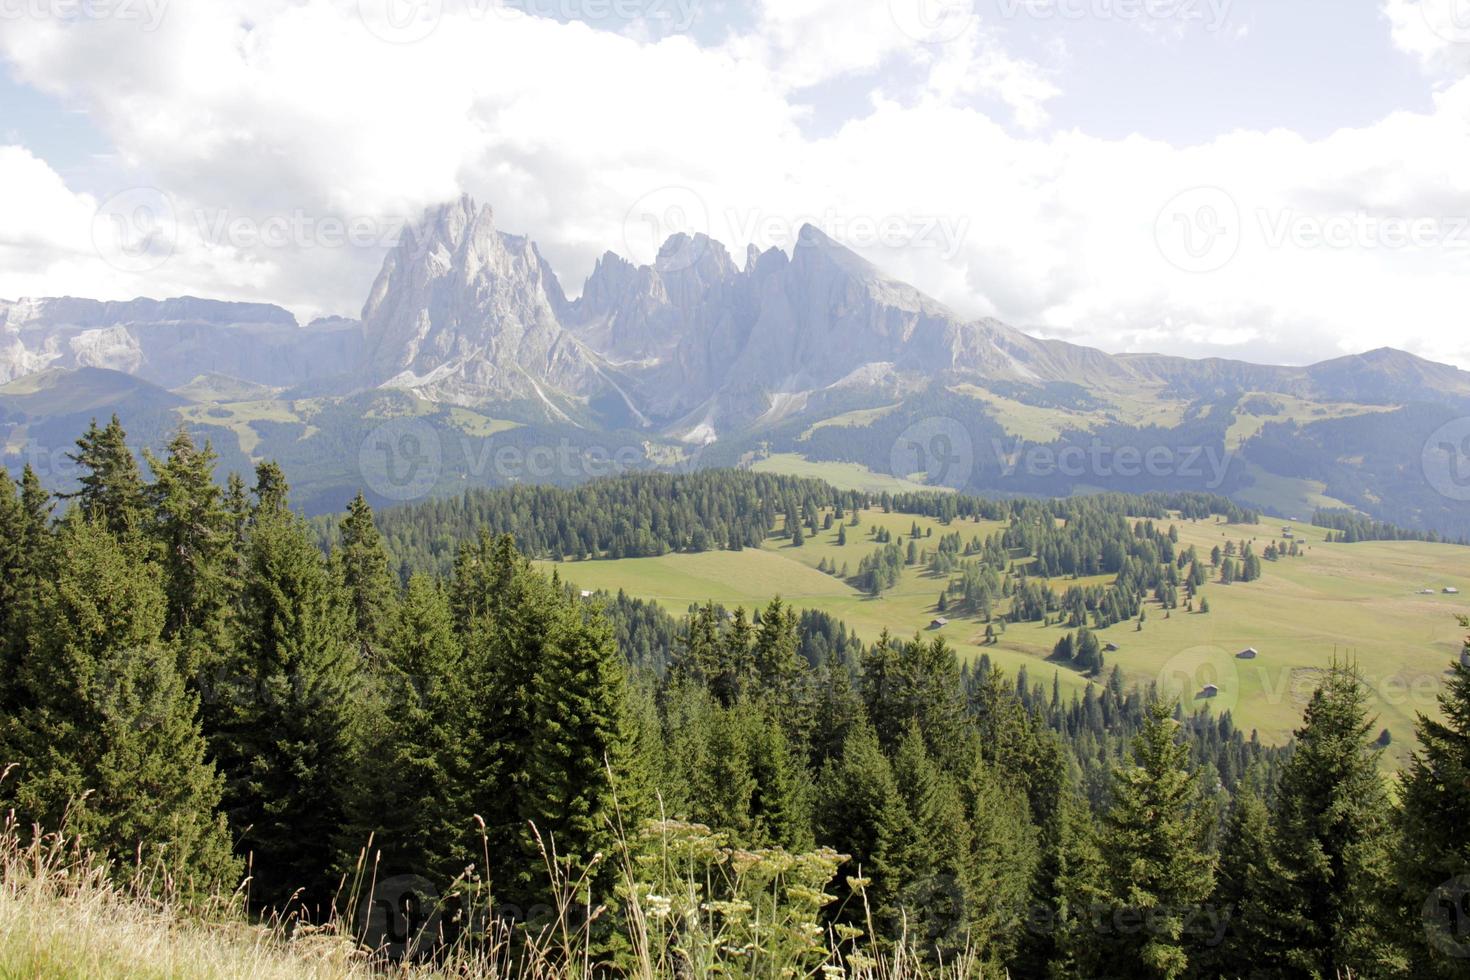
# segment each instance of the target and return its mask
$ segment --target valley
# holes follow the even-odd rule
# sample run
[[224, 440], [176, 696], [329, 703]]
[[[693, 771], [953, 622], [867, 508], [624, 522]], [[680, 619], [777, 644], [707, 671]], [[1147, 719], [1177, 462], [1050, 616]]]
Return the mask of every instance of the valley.
[[[1239, 726], [1276, 745], [1288, 742], [1322, 670], [1336, 657], [1357, 660], [1380, 728], [1389, 730], [1388, 761], [1398, 767], [1413, 747], [1412, 730], [1417, 713], [1437, 713], [1436, 697], [1463, 638], [1454, 616], [1470, 613], [1470, 598], [1441, 594], [1442, 587], [1470, 584], [1470, 548], [1408, 541], [1326, 545], [1324, 529], [1292, 524], [1294, 536], [1306, 549], [1304, 556], [1265, 562], [1261, 580], [1223, 585], [1213, 580], [1200, 591], [1210, 604], [1209, 614], [1166, 611], [1149, 601], [1142, 631], [1127, 621], [1098, 632], [1098, 638], [1119, 648], [1106, 654], [1107, 669], [1121, 667], [1127, 686], [1155, 684], [1190, 710], [1207, 704], [1216, 712], [1230, 711]], [[852, 568], [876, 547], [868, 531], [878, 526], [905, 537], [916, 522], [923, 535], [959, 530], [965, 537], [1002, 530], [1001, 522], [958, 522], [948, 527], [936, 520], [868, 509], [840, 547], [835, 526], [794, 548], [785, 537], [773, 536], [758, 550], [673, 553], [657, 557], [541, 563], [581, 589], [619, 591], [655, 601], [676, 617], [706, 600], [756, 610], [776, 594], [796, 606], [829, 612], [871, 643], [886, 629], [897, 638], [940, 635], [970, 663], [985, 655], [1012, 676], [1024, 668], [1030, 681], [1050, 687], [1055, 677], [1065, 698], [1095, 683], [1074, 668], [1047, 659], [1067, 628], [1030, 623], [1006, 624], [993, 645], [986, 645], [982, 620], [936, 609], [937, 597], [947, 578], [907, 565], [897, 586], [873, 599], [840, 578], [816, 570], [824, 562]], [[1196, 545], [1203, 554], [1230, 539], [1264, 543], [1281, 538], [1282, 523], [1247, 525], [1177, 520], [1181, 546]], [[951, 621], [941, 630], [931, 630], [930, 623], [941, 614]], [[1057, 578], [1050, 583], [1056, 592], [1079, 582]], [[1207, 683], [1219, 688], [1213, 699], [1201, 696]], [[1236, 656], [1251, 647], [1260, 654], [1249, 661]]]

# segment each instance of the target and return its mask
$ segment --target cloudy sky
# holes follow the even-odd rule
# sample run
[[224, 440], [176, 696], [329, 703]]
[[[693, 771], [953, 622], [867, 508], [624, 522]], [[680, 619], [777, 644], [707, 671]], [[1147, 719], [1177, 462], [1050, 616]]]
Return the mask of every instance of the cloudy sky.
[[606, 249], [646, 261], [669, 231], [707, 231], [743, 261], [747, 244], [789, 247], [808, 221], [969, 316], [996, 316], [1031, 331], [1105, 347], [1300, 363], [1390, 344], [1470, 368], [1465, 292], [1470, 264], [1470, 0], [503, 0], [0, 0], [0, 297], [194, 295], [276, 302], [304, 316], [357, 313], [387, 246], [425, 207], [465, 192], [494, 207], [498, 227], [536, 239], [572, 295]]

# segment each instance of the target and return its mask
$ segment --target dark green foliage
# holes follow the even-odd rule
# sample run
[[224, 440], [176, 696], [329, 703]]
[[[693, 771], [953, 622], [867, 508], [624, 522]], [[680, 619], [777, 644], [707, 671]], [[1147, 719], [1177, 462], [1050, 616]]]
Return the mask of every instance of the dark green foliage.
[[1334, 663], [1305, 710], [1303, 727], [1296, 732], [1296, 750], [1283, 771], [1275, 809], [1278, 857], [1285, 892], [1277, 905], [1286, 944], [1283, 967], [1302, 975], [1330, 978], [1349, 970], [1363, 978], [1401, 973], [1405, 955], [1394, 934], [1390, 901], [1395, 843], [1393, 810], [1370, 735], [1373, 723], [1366, 711], [1367, 694], [1354, 667]]
[[78, 479], [79, 487], [68, 499], [75, 499], [84, 516], [101, 523], [117, 536], [124, 537], [139, 529], [144, 501], [144, 489], [137, 462], [126, 442], [126, 435], [117, 416], [113, 415], [108, 425], [99, 429], [94, 418], [86, 433], [77, 440], [77, 452], [67, 457], [84, 470]]
[[1217, 917], [1227, 916], [1226, 928], [1218, 943], [1207, 944], [1200, 952], [1201, 968], [1222, 975], [1247, 977], [1255, 975], [1259, 965], [1261, 975], [1269, 975], [1273, 964], [1283, 963], [1285, 951], [1283, 930], [1278, 911], [1282, 897], [1283, 870], [1277, 857], [1278, 845], [1270, 812], [1255, 787], [1242, 787], [1232, 805], [1222, 839], [1216, 887], [1209, 910]]
[[[1411, 915], [1429, 905], [1437, 912], [1423, 921], [1424, 933], [1416, 934], [1412, 949], [1416, 975], [1465, 976], [1464, 959], [1449, 955], [1465, 942], [1463, 910], [1453, 902], [1464, 897], [1465, 887], [1451, 884], [1460, 876], [1470, 874], [1470, 767], [1470, 636], [1461, 655], [1451, 666], [1451, 677], [1439, 700], [1443, 721], [1420, 714], [1416, 727], [1420, 748], [1412, 757], [1401, 781], [1402, 810], [1400, 828], [1404, 840], [1399, 851], [1399, 872], [1407, 908]], [[1444, 903], [1435, 904], [1435, 895], [1446, 898]], [[1461, 616], [1461, 625], [1470, 628], [1470, 622]]]
[[[1204, 561], [1168, 521], [1247, 515], [1215, 497], [1103, 495], [1061, 502], [843, 493], [814, 482], [742, 473], [626, 477], [572, 490], [522, 487], [374, 515], [359, 497], [340, 520], [309, 527], [293, 513], [281, 469], [262, 463], [252, 495], [237, 475], [219, 490], [211, 451], [180, 430], [143, 485], [118, 427], [92, 428], [79, 444], [88, 479], [57, 531], [35, 474], [0, 481], [0, 680], [6, 756], [22, 763], [5, 789], [20, 816], [53, 825], [71, 807], [72, 829], [124, 859], [138, 842], [202, 879], [232, 876], [248, 853], [254, 903], [322, 917], [363, 846], [373, 875], [424, 874], [445, 887], [470, 864], [504, 908], [547, 902], [544, 848], [589, 885], [582, 898], [610, 903], [620, 843], [654, 815], [707, 824], [737, 848], [833, 846], [848, 855], [827, 921], [867, 927], [867, 911], [844, 879], [862, 874], [881, 943], [904, 932], [930, 966], [973, 949], [986, 976], [1453, 976], [1464, 964], [1424, 938], [1423, 904], [1470, 863], [1465, 824], [1470, 760], [1470, 667], [1456, 664], [1441, 719], [1419, 719], [1420, 748], [1404, 778], [1401, 814], [1383, 785], [1357, 679], [1336, 667], [1311, 702], [1294, 750], [1264, 746], [1224, 714], [1172, 712], [1103, 663], [1101, 630], [1187, 602], [1206, 612]], [[839, 541], [871, 507], [946, 521], [940, 533], [873, 526], [859, 576], [873, 587], [910, 564], [936, 579], [940, 608], [993, 640], [1012, 620], [1062, 625], [1053, 668], [1085, 671], [1098, 680], [1064, 701], [1060, 684], [1000, 675], [985, 657], [963, 665], [941, 637], [864, 642], [832, 617], [774, 600], [754, 612], [705, 602], [680, 619], [626, 594], [586, 596], [533, 569], [528, 556], [603, 557], [759, 545], [780, 528], [805, 538], [837, 526]], [[1261, 572], [1252, 542], [1221, 540], [1216, 573], [1248, 582]], [[1111, 584], [1061, 587], [1055, 577], [1112, 574]], [[961, 524], [983, 518], [1006, 524], [984, 539]], [[525, 531], [525, 552], [500, 530]]]
[[[817, 837], [851, 858], [842, 873], [871, 880], [866, 892], [874, 915], [886, 925], [903, 920], [903, 888], [914, 881], [913, 864], [915, 852], [913, 823], [890, 766], [871, 727], [857, 727], [849, 734], [840, 759], [827, 762], [818, 784]], [[851, 922], [864, 922], [864, 910], [851, 902], [841, 910], [841, 917]], [[838, 885], [838, 894], [846, 893], [846, 887]]]
[[172, 871], [202, 887], [218, 883], [230, 885], [238, 867], [230, 855], [229, 835], [217, 813], [222, 781], [206, 755], [197, 715], [197, 699], [187, 692], [176, 668], [176, 654], [162, 637], [167, 602], [160, 573], [118, 542], [104, 524], [75, 513], [61, 529], [55, 578], [42, 585], [18, 674], [19, 712], [7, 720], [7, 742], [20, 764], [10, 788], [23, 821], [76, 834], [88, 845], [121, 860], [166, 858]]
[[463, 870], [467, 856], [454, 846], [463, 833], [469, 803], [464, 796], [466, 765], [461, 742], [467, 703], [462, 657], [445, 593], [439, 584], [423, 576], [413, 576], [402, 599], [381, 627], [382, 660], [372, 686], [376, 699], [369, 704], [360, 773], [356, 781], [351, 820], [342, 844], [346, 852], [366, 846], [371, 834], [378, 877], [412, 873], [432, 875], [446, 882]]
[[[567, 488], [521, 485], [495, 490], [472, 490], [459, 497], [445, 498], [384, 512], [378, 522], [390, 555], [417, 570], [445, 575], [453, 564], [459, 542], [471, 539], [483, 529], [494, 535], [510, 534], [528, 557], [565, 559], [645, 557], [676, 551], [756, 547], [775, 531], [784, 515], [796, 516], [787, 529], [800, 528], [800, 514], [838, 506], [857, 507], [862, 495], [840, 492], [819, 481], [743, 471], [703, 471], [684, 475], [632, 474]], [[315, 525], [324, 544], [333, 540], [337, 531], [329, 519], [320, 518]]]
[[333, 570], [348, 601], [356, 641], [365, 658], [371, 659], [381, 644], [394, 612], [398, 586], [390, 572], [388, 558], [370, 508], [360, 492], [351, 502], [338, 527], [339, 545], [332, 553]]
[[1188, 768], [1189, 748], [1178, 737], [1178, 728], [1164, 702], [1152, 703], [1141, 732], [1134, 740], [1132, 764], [1114, 771], [1113, 803], [1104, 815], [1102, 834], [1110, 921], [1134, 923], [1134, 928], [1117, 928], [1098, 938], [1099, 966], [1106, 975], [1169, 978], [1181, 977], [1189, 967], [1187, 927], [1199, 922], [1198, 913], [1214, 888], [1215, 857], [1207, 843], [1212, 811], [1205, 806], [1196, 774]]
[[164, 460], [145, 454], [155, 480], [146, 493], [149, 509], [148, 532], [155, 546], [167, 596], [166, 635], [177, 640], [183, 666], [189, 675], [215, 667], [234, 639], [232, 624], [236, 540], [231, 525], [231, 517], [214, 476], [214, 454], [208, 445], [199, 449], [186, 429], [181, 428], [170, 443]]
[[253, 899], [276, 904], [302, 888], [305, 907], [318, 914], [335, 893], [336, 848], [345, 825], [356, 774], [365, 692], [346, 607], [322, 556], [301, 520], [284, 507], [284, 488], [267, 467], [262, 467], [260, 501], [250, 533], [240, 605], [242, 633], [238, 650], [208, 682], [214, 702], [213, 746], [226, 778], [226, 807], [243, 853], [253, 855]]

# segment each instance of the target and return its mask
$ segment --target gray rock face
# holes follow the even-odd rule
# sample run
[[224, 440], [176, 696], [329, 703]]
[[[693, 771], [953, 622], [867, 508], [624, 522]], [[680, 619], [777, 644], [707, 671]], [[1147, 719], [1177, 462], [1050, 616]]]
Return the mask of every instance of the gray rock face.
[[357, 371], [360, 357], [360, 331], [355, 321], [321, 321], [303, 329], [285, 309], [261, 304], [228, 303], [188, 297], [163, 301], [141, 299], [123, 303], [66, 298], [0, 303], [0, 383], [50, 368], [100, 368], [128, 373], [169, 389], [181, 385], [202, 374], [215, 373], [254, 383], [283, 387]]
[[562, 414], [565, 399], [585, 399], [607, 385], [587, 352], [560, 324], [569, 307], [554, 274], [529, 239], [497, 232], [490, 208], [478, 209], [471, 199], [464, 197], [429, 214], [387, 258], [363, 309], [368, 383], [414, 390], [427, 399], [466, 405], [523, 399], [542, 402], [554, 414]]
[[967, 320], [912, 287], [897, 281], [810, 225], [803, 228], [791, 253], [750, 248], [739, 266], [721, 244], [702, 235], [670, 237], [652, 265], [638, 266], [610, 252], [601, 257], [577, 300], [571, 302], [533, 242], [495, 229], [493, 213], [466, 196], [429, 211], [386, 258], [358, 321], [326, 319], [302, 328], [280, 307], [184, 299], [115, 303], [62, 299], [0, 303], [0, 382], [50, 368], [95, 367], [123, 371], [172, 389], [204, 373], [280, 387], [312, 382], [334, 394], [375, 387], [407, 389], [433, 401], [477, 407], [514, 402], [522, 412], [594, 427], [640, 427], [698, 442], [750, 429], [858, 390], [899, 395], [936, 379], [1124, 386], [1202, 396], [1231, 391], [1276, 391], [1335, 400], [1388, 403], [1433, 394], [1470, 400], [1470, 374], [1395, 351], [1379, 351], [1300, 369], [1150, 355], [1118, 355], [1027, 335], [995, 320]]

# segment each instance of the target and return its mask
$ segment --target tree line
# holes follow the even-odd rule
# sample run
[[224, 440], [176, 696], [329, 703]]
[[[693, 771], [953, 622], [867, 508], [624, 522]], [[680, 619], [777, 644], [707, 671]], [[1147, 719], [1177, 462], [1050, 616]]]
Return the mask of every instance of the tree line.
[[[934, 964], [974, 948], [985, 970], [1023, 976], [1463, 976], [1462, 874], [1470, 873], [1470, 655], [1451, 664], [1441, 719], [1419, 719], [1419, 749], [1395, 787], [1381, 775], [1366, 690], [1350, 664], [1334, 664], [1310, 700], [1290, 751], [1268, 749], [1222, 716], [1186, 715], [1148, 689], [1126, 689], [1117, 670], [1076, 698], [959, 658], [941, 637], [858, 641], [838, 623], [773, 600], [755, 612], [704, 604], [673, 625], [626, 596], [584, 599], [552, 575], [538, 573], [510, 537], [482, 528], [458, 541], [448, 572], [414, 571], [402, 582], [369, 506], [359, 497], [338, 521], [330, 551], [294, 512], [279, 468], [263, 462], [252, 479], [215, 480], [212, 453], [181, 430], [143, 476], [116, 421], [83, 434], [75, 454], [83, 478], [58, 512], [33, 475], [0, 478], [3, 757], [16, 763], [0, 790], [26, 825], [68, 829], [121, 860], [163, 861], [179, 881], [248, 881], [254, 907], [322, 916], [369, 840], [376, 874], [419, 873], [473, 895], [491, 893], [508, 915], [548, 903], [547, 854], [606, 915], [598, 918], [597, 957], [614, 973], [621, 959], [612, 856], [645, 840], [636, 829], [675, 819], [706, 828], [740, 854], [801, 856], [826, 845], [842, 856], [835, 877], [808, 896], [835, 936], [907, 937]], [[711, 881], [708, 905], [740, 914]]]

